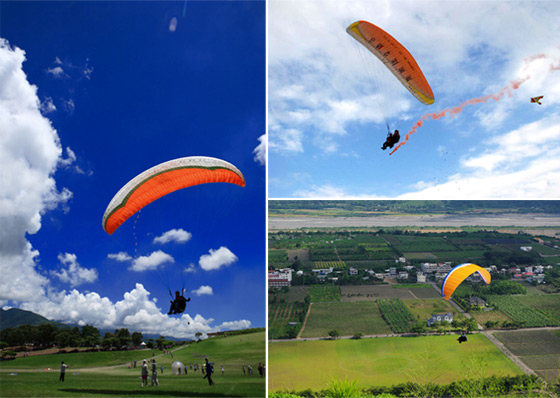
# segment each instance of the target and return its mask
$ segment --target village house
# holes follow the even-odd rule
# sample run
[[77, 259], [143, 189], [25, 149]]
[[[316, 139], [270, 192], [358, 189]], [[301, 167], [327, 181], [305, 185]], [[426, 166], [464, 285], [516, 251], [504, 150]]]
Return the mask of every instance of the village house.
[[433, 323], [447, 321], [445, 322], [451, 323], [453, 320], [453, 314], [451, 313], [446, 313], [444, 314], [434, 314], [429, 318], [427, 322], [428, 326], [432, 326]]
[[425, 263], [421, 264], [421, 268], [423, 273], [428, 274], [434, 274], [441, 273], [446, 275], [452, 268], [451, 269], [451, 264], [450, 262], [446, 262], [444, 263]]

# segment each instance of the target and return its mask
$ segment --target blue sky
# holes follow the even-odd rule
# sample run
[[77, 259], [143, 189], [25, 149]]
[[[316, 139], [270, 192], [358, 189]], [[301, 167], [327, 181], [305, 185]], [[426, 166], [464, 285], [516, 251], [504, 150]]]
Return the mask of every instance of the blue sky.
[[[0, 260], [0, 303], [33, 311], [54, 319], [106, 328], [121, 328], [178, 337], [192, 337], [197, 332], [265, 326], [265, 238], [266, 212], [265, 135], [266, 128], [265, 3], [257, 1], [231, 2], [65, 2], [0, 2], [0, 12]], [[137, 174], [164, 161], [186, 156], [211, 156], [233, 163], [245, 176], [246, 188], [230, 184], [208, 184], [181, 190], [152, 203], [122, 225], [111, 237], [103, 231], [101, 220], [107, 204], [120, 188]], [[165, 316], [169, 308], [168, 289], [175, 290], [185, 286], [192, 300], [183, 318]]]
[[[560, 24], [560, 9], [556, 1], [351, 1], [310, 0], [305, 2], [288, 0], [269, 2], [268, 20], [269, 116], [269, 198], [307, 198], [490, 199], [499, 198], [536, 199], [560, 197], [560, 69]], [[372, 63], [380, 62], [371, 54], [359, 51], [354, 40], [344, 30], [356, 20], [367, 20], [386, 30], [409, 49], [422, 69], [434, 92], [435, 104], [428, 106], [421, 104], [401, 86], [379, 90], [375, 79], [360, 57], [369, 57]], [[380, 150], [387, 132], [379, 103], [388, 102], [388, 121], [404, 136], [423, 115], [458, 106], [468, 100], [499, 92], [515, 79], [524, 79], [523, 84], [500, 100], [464, 107], [462, 113], [437, 120], [428, 119], [393, 155]], [[530, 97], [545, 95], [541, 106], [530, 103]], [[387, 73], [381, 80], [391, 84], [392, 75]]]

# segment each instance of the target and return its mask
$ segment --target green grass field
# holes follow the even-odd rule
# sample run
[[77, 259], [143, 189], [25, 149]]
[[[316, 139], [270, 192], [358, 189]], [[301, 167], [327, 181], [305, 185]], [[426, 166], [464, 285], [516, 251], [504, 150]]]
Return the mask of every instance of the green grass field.
[[289, 389], [299, 391], [309, 388], [315, 390], [325, 388], [332, 380], [356, 380], [361, 387], [398, 384], [409, 381], [422, 383], [431, 382], [443, 384], [469, 377], [470, 364], [478, 359], [484, 375], [519, 375], [523, 373], [482, 334], [470, 335], [468, 343], [458, 344], [456, 335], [438, 336], [377, 338], [356, 340], [352, 339], [312, 341], [294, 341], [269, 344], [269, 392]]
[[[158, 373], [160, 387], [140, 387], [141, 359], [151, 359], [152, 350], [116, 352], [53, 354], [27, 357], [0, 363], [0, 396], [5, 397], [88, 397], [132, 397], [147, 396], [170, 397], [265, 397], [265, 379], [258, 376], [257, 365], [265, 362], [265, 332], [210, 339], [174, 351], [174, 356], [155, 351], [158, 367], [164, 365], [164, 374]], [[202, 373], [189, 371], [187, 375], [177, 376], [171, 374], [171, 363], [177, 359], [185, 364], [197, 363], [201, 365], [207, 355], [214, 364], [214, 386], [209, 386], [207, 381], [202, 379]], [[64, 383], [58, 381], [61, 360], [70, 365], [66, 372], [66, 379]], [[254, 370], [253, 376], [243, 375], [242, 365], [251, 365]], [[135, 359], [138, 363], [137, 368], [129, 367]], [[224, 365], [224, 375], [221, 374], [221, 365]]]
[[370, 301], [362, 301], [360, 302], [349, 302], [313, 303], [310, 314], [302, 334], [302, 338], [329, 336], [329, 331], [333, 330], [337, 330], [341, 336], [351, 336], [356, 333], [371, 334], [391, 334], [391, 330], [381, 316], [376, 302]]

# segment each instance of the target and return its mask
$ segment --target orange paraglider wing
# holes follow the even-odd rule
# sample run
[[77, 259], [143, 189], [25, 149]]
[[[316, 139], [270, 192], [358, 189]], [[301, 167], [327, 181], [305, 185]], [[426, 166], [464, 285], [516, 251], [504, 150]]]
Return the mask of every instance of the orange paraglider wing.
[[397, 78], [406, 89], [421, 102], [427, 105], [434, 103], [434, 95], [431, 88], [424, 75], [414, 58], [406, 48], [393, 37], [382, 29], [366, 21], [358, 21], [347, 27], [346, 31], [379, 59]]
[[447, 275], [444, 280], [442, 284], [441, 291], [442, 296], [448, 301], [452, 294], [455, 290], [467, 277], [476, 272], [479, 273], [482, 278], [486, 284], [490, 284], [491, 276], [489, 272], [485, 269], [477, 265], [470, 263], [465, 263], [457, 266], [452, 269]]
[[126, 184], [113, 198], [105, 211], [103, 218], [103, 228], [110, 235], [131, 216], [148, 204], [174, 191], [200, 184], [222, 182], [245, 186], [245, 181], [243, 175], [234, 165], [219, 159], [208, 157], [184, 157], [159, 164], [141, 173]]

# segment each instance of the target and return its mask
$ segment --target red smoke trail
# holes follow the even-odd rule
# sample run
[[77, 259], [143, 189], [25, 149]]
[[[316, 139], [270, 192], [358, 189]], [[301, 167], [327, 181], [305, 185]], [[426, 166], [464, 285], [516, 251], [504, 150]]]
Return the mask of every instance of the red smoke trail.
[[[477, 104], [484, 103], [492, 99], [497, 102], [501, 100], [506, 93], [510, 98], [513, 94], [513, 90], [517, 90], [523, 83], [530, 79], [530, 74], [520, 79], [511, 81], [507, 86], [503, 88], [498, 92], [481, 97], [468, 100], [455, 107], [445, 109], [436, 113], [429, 113], [422, 116], [420, 118], [406, 135], [404, 141], [401, 141], [390, 154], [391, 156], [400, 147], [406, 143], [411, 135], [417, 132], [418, 129], [423, 126], [425, 120], [431, 119], [438, 120], [443, 117], [448, 116], [452, 117], [462, 112], [464, 107]], [[539, 59], [548, 58], [547, 54], [540, 54], [524, 59], [525, 66], [522, 71], [526, 72], [530, 63]], [[560, 70], [560, 62], [556, 65], [550, 65], [550, 71]]]

